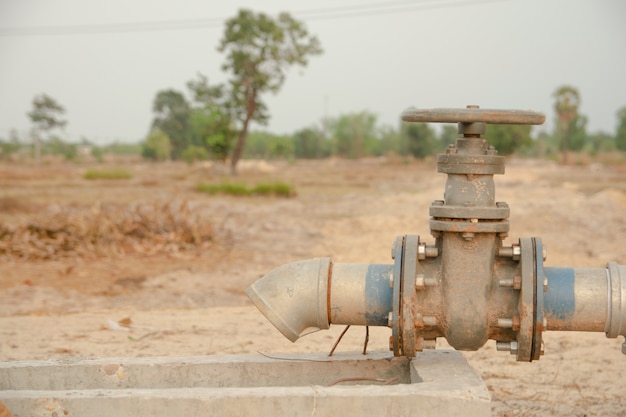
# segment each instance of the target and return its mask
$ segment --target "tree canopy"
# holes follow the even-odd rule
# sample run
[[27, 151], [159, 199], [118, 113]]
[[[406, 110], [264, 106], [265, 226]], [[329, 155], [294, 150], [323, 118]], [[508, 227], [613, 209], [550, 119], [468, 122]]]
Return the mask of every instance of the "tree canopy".
[[237, 140], [231, 159], [231, 172], [236, 173], [237, 164], [242, 155], [249, 129], [249, 125], [252, 120], [262, 123], [266, 122], [269, 117], [266, 106], [261, 97], [262, 93], [279, 91], [284, 82], [287, 69], [294, 65], [307, 66], [309, 56], [319, 55], [323, 51], [317, 38], [309, 34], [303, 23], [295, 19], [289, 14], [284, 12], [273, 18], [263, 13], [257, 13], [242, 8], [237, 15], [226, 22], [226, 27], [218, 49], [225, 54], [226, 60], [222, 68], [231, 74], [230, 83], [230, 97], [234, 112], [241, 123]]
[[39, 163], [41, 152], [41, 141], [40, 132], [42, 131], [50, 135], [50, 132], [56, 128], [63, 128], [68, 122], [60, 118], [65, 114], [65, 108], [54, 99], [44, 93], [35, 97], [32, 102], [33, 108], [28, 114], [35, 128], [34, 137], [34, 157], [37, 165]]
[[183, 94], [172, 89], [159, 91], [156, 96], [153, 103], [153, 111], [155, 115], [152, 125], [152, 130], [158, 129], [168, 137], [171, 144], [171, 158], [178, 159], [188, 144], [189, 120], [191, 110], [189, 104]]

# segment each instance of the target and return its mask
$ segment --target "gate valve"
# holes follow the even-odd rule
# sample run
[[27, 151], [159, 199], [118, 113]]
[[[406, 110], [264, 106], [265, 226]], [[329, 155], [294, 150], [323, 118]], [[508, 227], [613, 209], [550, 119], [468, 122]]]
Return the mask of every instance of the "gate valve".
[[[417, 351], [436, 347], [436, 337], [445, 337], [450, 345], [459, 350], [477, 350], [490, 339], [495, 340], [498, 351], [510, 351], [520, 361], [537, 360], [543, 353], [542, 333], [547, 330], [605, 332], [607, 337], [626, 336], [626, 267], [610, 261], [606, 268], [551, 268], [542, 266], [546, 256], [540, 237], [522, 238], [508, 246], [503, 243], [509, 232], [509, 205], [496, 201], [493, 174], [504, 174], [504, 158], [482, 137], [488, 124], [542, 124], [546, 118], [543, 114], [531, 111], [481, 109], [477, 105], [462, 109], [409, 109], [402, 113], [402, 121], [424, 123], [458, 123], [459, 139], [437, 158], [438, 172], [447, 174], [444, 199], [434, 201], [430, 208], [430, 233], [435, 239], [434, 244], [427, 244], [417, 235], [398, 236], [392, 247], [393, 265], [333, 263], [330, 258], [320, 258], [283, 265], [271, 271], [248, 288], [247, 294], [264, 315], [292, 342], [305, 334], [337, 324], [391, 327], [390, 348], [396, 356], [414, 357]], [[621, 350], [626, 353], [626, 341]]]

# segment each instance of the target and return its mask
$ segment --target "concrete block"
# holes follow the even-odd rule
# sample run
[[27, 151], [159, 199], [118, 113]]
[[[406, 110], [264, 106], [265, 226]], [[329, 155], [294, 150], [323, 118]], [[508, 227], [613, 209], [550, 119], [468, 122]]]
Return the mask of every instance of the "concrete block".
[[71, 359], [40, 361], [20, 361], [0, 363], [0, 398], [16, 416], [170, 416], [174, 415], [239, 416], [416, 416], [445, 415], [490, 416], [490, 396], [482, 380], [459, 353], [454, 351], [425, 351], [411, 361], [404, 358], [394, 358], [389, 352], [373, 352], [365, 356], [358, 353], [339, 353], [330, 358], [324, 354], [237, 355], [194, 357]]

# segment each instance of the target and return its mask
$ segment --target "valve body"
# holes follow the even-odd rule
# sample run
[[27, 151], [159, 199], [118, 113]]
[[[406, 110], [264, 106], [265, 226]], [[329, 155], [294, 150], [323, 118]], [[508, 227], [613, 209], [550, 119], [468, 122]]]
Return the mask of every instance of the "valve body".
[[479, 110], [472, 107], [463, 110], [407, 111], [402, 118], [409, 121], [448, 121], [452, 118], [460, 119], [459, 132], [464, 135], [438, 157], [438, 172], [447, 174], [444, 199], [433, 202], [430, 208], [430, 231], [435, 243], [427, 245], [417, 234], [398, 237], [392, 247], [393, 265], [377, 265], [332, 263], [328, 257], [281, 266], [250, 286], [247, 293], [259, 309], [292, 341], [309, 332], [327, 327], [331, 324], [386, 326], [391, 327], [390, 348], [396, 356], [412, 357], [424, 348], [435, 348], [436, 337], [445, 337], [450, 345], [459, 350], [477, 350], [490, 339], [496, 340], [498, 349], [515, 354], [518, 361], [538, 360], [543, 351], [542, 333], [548, 330], [604, 331], [608, 337], [626, 336], [626, 267], [610, 262], [606, 269], [543, 268], [546, 252], [539, 237], [523, 238], [510, 245], [503, 244], [509, 233], [509, 207], [505, 202], [496, 202], [493, 175], [504, 173], [504, 160], [481, 136], [485, 130], [485, 123], [543, 123], [543, 117], [531, 112]]

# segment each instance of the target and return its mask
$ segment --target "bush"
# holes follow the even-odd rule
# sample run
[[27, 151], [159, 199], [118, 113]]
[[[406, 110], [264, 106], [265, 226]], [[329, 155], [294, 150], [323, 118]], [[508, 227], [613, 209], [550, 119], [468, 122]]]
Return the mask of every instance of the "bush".
[[84, 178], [88, 180], [96, 180], [100, 179], [111, 180], [115, 180], [128, 179], [132, 178], [132, 173], [125, 169], [121, 169], [117, 169], [105, 170], [89, 169], [84, 173]]
[[189, 145], [181, 154], [181, 159], [191, 165], [192, 164], [197, 161], [200, 161], [208, 159], [208, 153], [206, 149], [200, 146], [193, 145]]
[[294, 188], [289, 184], [277, 182], [278, 183], [265, 183], [259, 184], [253, 188], [252, 193], [259, 195], [271, 195], [288, 198], [296, 195]]
[[231, 183], [209, 184], [201, 183], [196, 186], [196, 191], [212, 195], [217, 194], [223, 194], [235, 196], [252, 196], [256, 195], [261, 196], [274, 196], [288, 198], [293, 197], [297, 194], [291, 185], [284, 183], [277, 182], [275, 183], [261, 183], [253, 187], [247, 187], [245, 184]]
[[247, 186], [243, 184], [224, 183], [218, 184], [211, 184], [201, 183], [196, 186], [196, 191], [202, 192], [210, 195], [219, 194], [225, 194], [237, 196], [247, 196], [251, 194]]
[[156, 129], [150, 132], [143, 146], [142, 152], [142, 156], [147, 159], [151, 159], [157, 161], [161, 161], [169, 159], [172, 148], [170, 139], [163, 131]]

